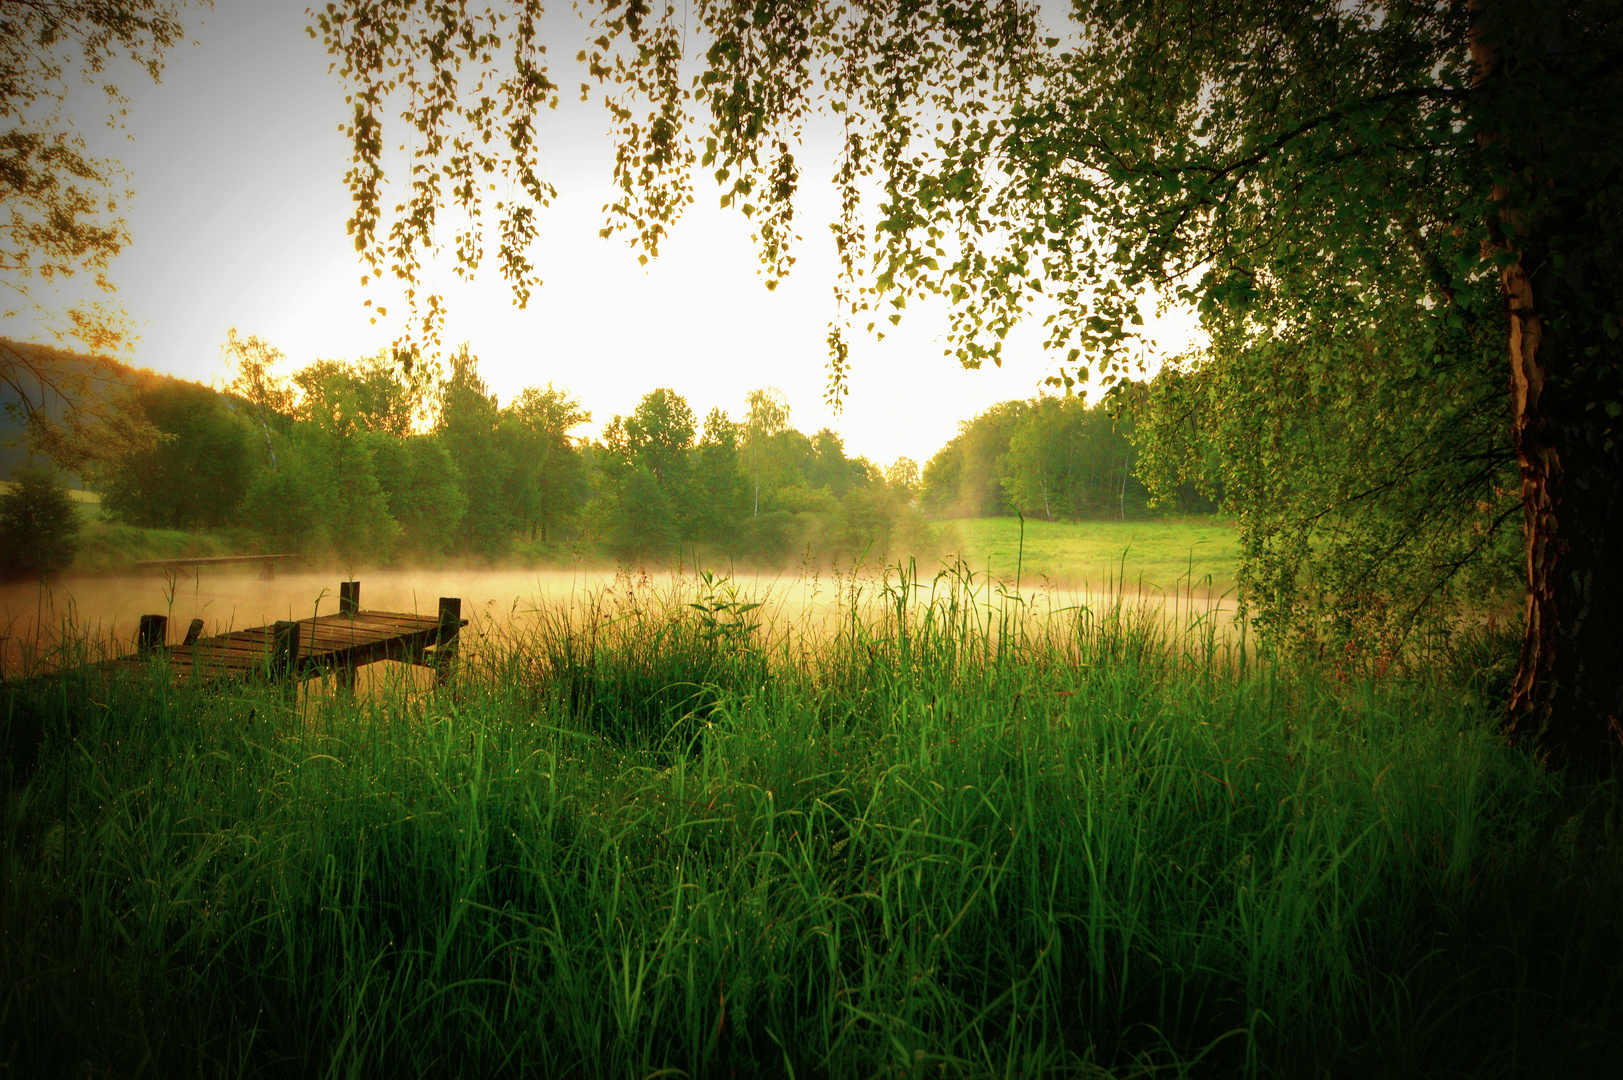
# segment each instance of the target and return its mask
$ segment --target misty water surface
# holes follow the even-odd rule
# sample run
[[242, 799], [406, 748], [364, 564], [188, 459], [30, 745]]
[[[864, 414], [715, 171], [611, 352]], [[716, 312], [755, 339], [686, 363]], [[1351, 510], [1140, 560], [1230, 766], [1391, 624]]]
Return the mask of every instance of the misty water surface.
[[[167, 614], [170, 644], [179, 643], [193, 617], [204, 619], [204, 635], [337, 612], [341, 572], [283, 572], [266, 581], [253, 568], [203, 567], [171, 576], [153, 572], [123, 576], [67, 578], [48, 585], [13, 583], [0, 586], [0, 652], [8, 676], [53, 655], [65, 637], [88, 644], [93, 657], [131, 652], [141, 614]], [[540, 612], [571, 608], [623, 609], [627, 605], [685, 604], [702, 598], [707, 586], [694, 574], [626, 572], [608, 568], [584, 568], [571, 571], [523, 569], [371, 569], [357, 572], [362, 610], [434, 614], [441, 596], [460, 597], [470, 639], [521, 639]], [[786, 572], [738, 574], [725, 579], [719, 597], [762, 602], [762, 608], [749, 616], [773, 633], [822, 634], [833, 628], [851, 607], [852, 596], [871, 615], [882, 594], [877, 578]], [[1085, 589], [1037, 591], [1022, 589], [1021, 602], [1040, 614], [1078, 605], [1107, 608], [1113, 599]], [[982, 605], [1007, 605], [1010, 592], [990, 582], [977, 593]], [[915, 599], [927, 601], [933, 584], [941, 596], [947, 587], [925, 574], [914, 591]], [[1166, 612], [1187, 622], [1187, 603]], [[1233, 606], [1226, 603], [1215, 615], [1227, 624]]]

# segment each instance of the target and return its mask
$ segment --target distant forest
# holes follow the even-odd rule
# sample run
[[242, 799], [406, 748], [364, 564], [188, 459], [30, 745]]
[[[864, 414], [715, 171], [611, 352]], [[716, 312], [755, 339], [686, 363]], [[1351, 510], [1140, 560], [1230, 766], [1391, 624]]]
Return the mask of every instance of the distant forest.
[[[571, 434], [592, 417], [562, 389], [528, 387], [503, 405], [490, 391], [465, 345], [443, 368], [406, 372], [386, 353], [356, 362], [320, 360], [282, 378], [274, 370], [280, 355], [260, 341], [231, 337], [232, 379], [223, 390], [127, 368], [128, 385], [118, 404], [152, 435], [95, 468], [75, 461], [85, 485], [102, 493], [104, 513], [131, 526], [235, 534], [258, 547], [366, 562], [606, 553], [625, 559], [666, 559], [680, 554], [776, 564], [888, 557], [931, 550], [929, 519], [1021, 513], [1050, 520], [1134, 517], [1149, 513], [1147, 491], [1135, 476], [1130, 424], [1121, 410], [1062, 397], [1000, 403], [972, 420], [920, 470], [906, 457], [886, 467], [846, 454], [841, 437], [827, 427], [809, 436], [791, 426], [788, 407], [776, 390], [751, 391], [745, 415], [735, 420], [717, 408], [699, 422], [684, 397], [667, 387], [649, 391], [630, 415], [610, 418], [595, 441]], [[1210, 509], [1192, 498], [1180, 510]]]

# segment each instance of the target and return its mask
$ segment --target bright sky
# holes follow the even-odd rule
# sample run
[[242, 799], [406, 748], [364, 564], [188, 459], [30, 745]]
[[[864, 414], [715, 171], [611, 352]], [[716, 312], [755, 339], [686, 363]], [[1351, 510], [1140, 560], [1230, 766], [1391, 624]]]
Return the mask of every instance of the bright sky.
[[[447, 343], [468, 342], [486, 379], [504, 403], [523, 387], [551, 382], [574, 393], [599, 423], [632, 410], [644, 392], [665, 385], [685, 396], [700, 419], [714, 405], [740, 419], [747, 390], [767, 385], [783, 390], [792, 408], [791, 424], [809, 433], [828, 425], [844, 435], [847, 451], [885, 465], [904, 454], [922, 463], [955, 433], [957, 424], [998, 401], [1033, 396], [1051, 367], [1034, 326], [1011, 344], [1003, 368], [966, 371], [943, 355], [944, 309], [914, 306], [882, 343], [860, 334], [852, 341], [851, 393], [839, 417], [822, 404], [835, 258], [827, 229], [833, 205], [815, 162], [807, 162], [798, 268], [774, 293], [760, 285], [747, 222], [704, 186], [656, 260], [644, 269], [624, 241], [600, 239], [612, 160], [600, 95], [586, 105], [566, 89], [580, 83], [572, 62], [582, 29], [566, 8], [545, 29], [564, 102], [540, 124], [547, 174], [560, 190], [533, 256], [545, 283], [524, 311], [516, 308], [492, 261], [472, 286], [458, 286], [447, 267], [427, 281], [451, 300]], [[293, 368], [319, 358], [357, 358], [387, 345], [398, 328], [369, 323], [356, 255], [345, 234], [347, 143], [337, 129], [346, 106], [321, 44], [306, 34], [305, 0], [218, 0], [215, 9], [192, 13], [196, 45], [175, 50], [157, 87], [129, 76], [128, 140], [91, 133], [93, 149], [118, 157], [130, 172], [137, 196], [128, 216], [135, 241], [111, 269], [121, 302], [141, 327], [134, 364], [204, 382], [221, 374], [219, 351], [230, 328], [262, 337], [288, 354]], [[1173, 326], [1158, 336], [1174, 352], [1186, 334]], [[11, 325], [0, 332], [29, 339], [30, 327]]]

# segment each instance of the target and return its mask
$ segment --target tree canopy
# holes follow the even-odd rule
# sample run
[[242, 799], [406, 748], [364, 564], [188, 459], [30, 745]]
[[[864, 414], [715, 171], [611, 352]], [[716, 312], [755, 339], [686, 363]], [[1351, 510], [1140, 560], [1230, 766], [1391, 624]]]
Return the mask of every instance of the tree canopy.
[[[841, 315], [829, 329], [833, 394], [842, 393], [848, 325], [898, 317], [910, 297], [935, 292], [952, 300], [952, 351], [967, 365], [998, 358], [1007, 329], [1029, 312], [1045, 317], [1061, 383], [1087, 373], [1113, 379], [1148, 348], [1142, 318], [1153, 297], [1195, 305], [1211, 338], [1210, 371], [1288, 372], [1305, 391], [1249, 431], [1185, 410], [1181, 420], [1209, 433], [1200, 465], [1249, 464], [1221, 475], [1226, 491], [1260, 509], [1250, 545], [1259, 558], [1282, 527], [1298, 569], [1272, 578], [1280, 586], [1323, 563], [1312, 532], [1328, 524], [1364, 553], [1386, 547], [1426, 573], [1410, 587], [1372, 570], [1360, 588], [1322, 588], [1314, 604], [1368, 607], [1369, 594], [1437, 597], [1474, 553], [1449, 539], [1500, 520], [1519, 486], [1529, 607], [1510, 724], [1591, 757], [1602, 752], [1623, 686], [1609, 656], [1623, 643], [1589, 613], [1623, 601], [1619, 553], [1619, 273], [1617, 263], [1619, 27], [1617, 0], [1555, 4], [1334, 2], [1147, 5], [1121, 0], [1074, 0], [1068, 25], [1044, 30], [1034, 5], [1005, 0], [947, 5], [706, 3], [693, 8], [612, 1], [589, 6], [594, 37], [580, 55], [616, 121], [619, 188], [605, 232], [628, 231], [653, 255], [705, 169], [755, 226], [769, 285], [792, 264], [801, 131], [819, 109], [836, 118], [844, 134], [835, 172]], [[330, 5], [315, 25], [353, 91], [355, 237], [372, 274], [388, 266], [413, 286], [423, 253], [453, 235], [458, 262], [477, 267], [484, 174], [502, 172], [516, 183], [500, 204], [501, 267], [522, 302], [535, 279], [523, 253], [551, 190], [535, 170], [533, 114], [558, 95], [537, 30], [540, 4], [352, 2]], [[411, 196], [392, 219], [380, 199], [391, 109], [413, 130]], [[1335, 446], [1336, 482], [1317, 494], [1283, 472], [1308, 431]], [[1251, 591], [1281, 627], [1302, 624], [1299, 588]], [[449, 206], [471, 224], [441, 231], [436, 214]], [[421, 303], [430, 337], [438, 299]], [[1316, 422], [1336, 409], [1343, 426]]]
[[[166, 52], [185, 35], [173, 0], [59, 0], [49, 3], [0, 2], [0, 218], [0, 317], [26, 316], [34, 327], [60, 342], [73, 339], [100, 355], [129, 341], [128, 319], [109, 297], [114, 291], [107, 265], [131, 239], [121, 206], [129, 197], [119, 163], [89, 154], [68, 101], [81, 87], [96, 90], [107, 105], [106, 123], [119, 127], [126, 99], [117, 78], [134, 70], [156, 81]], [[96, 357], [79, 357], [52, 348], [0, 346], [0, 390], [5, 392], [8, 410], [25, 422], [32, 446], [77, 472], [92, 472], [112, 461], [131, 443], [149, 446], [157, 432], [139, 423], [116, 381], [116, 366]], [[65, 303], [57, 290], [70, 279], [90, 285], [86, 296]]]

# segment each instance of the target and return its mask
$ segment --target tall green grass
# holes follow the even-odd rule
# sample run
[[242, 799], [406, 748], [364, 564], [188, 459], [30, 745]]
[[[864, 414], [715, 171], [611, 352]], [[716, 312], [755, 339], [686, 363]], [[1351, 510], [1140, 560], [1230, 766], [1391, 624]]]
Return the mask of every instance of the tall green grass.
[[1623, 1046], [1619, 801], [1613, 784], [1575, 791], [1495, 739], [1493, 705], [1464, 678], [1350, 683], [1269, 659], [1201, 622], [1174, 625], [1121, 601], [1102, 609], [1043, 611], [960, 572], [921, 582], [904, 571], [880, 583], [837, 580], [839, 605], [825, 623], [740, 596], [713, 578], [658, 595], [628, 587], [469, 636], [452, 684], [428, 691], [404, 677], [368, 695], [264, 687], [215, 692], [171, 688], [157, 661], [149, 677], [110, 682], [88, 673], [7, 687], [0, 893], [0, 1057], [12, 1075], [744, 1077], [1601, 1075]]
[[85, 503], [85, 526], [80, 534], [79, 545], [72, 567], [74, 574], [108, 574], [133, 572], [137, 561], [150, 559], [206, 557], [239, 554], [249, 548], [243, 537], [220, 534], [206, 534], [166, 529], [148, 528], [102, 518], [97, 507]]

